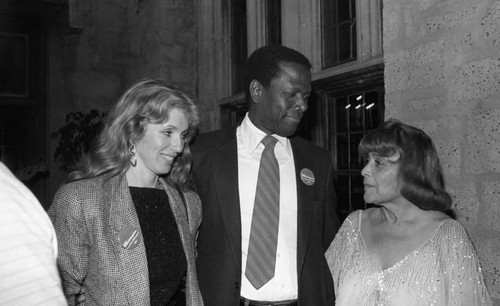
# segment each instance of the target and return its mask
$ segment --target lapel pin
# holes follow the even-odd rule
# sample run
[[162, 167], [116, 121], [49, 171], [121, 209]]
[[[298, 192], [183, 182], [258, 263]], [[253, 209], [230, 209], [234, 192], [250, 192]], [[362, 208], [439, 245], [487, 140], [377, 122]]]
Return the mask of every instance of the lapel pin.
[[314, 174], [310, 169], [306, 168], [305, 168], [300, 171], [300, 177], [303, 183], [307, 185], [308, 186], [312, 186], [315, 182], [315, 178]]
[[125, 227], [119, 232], [118, 236], [120, 244], [123, 248], [127, 250], [131, 250], [135, 248], [139, 244], [140, 240], [140, 236], [138, 230], [132, 227], [126, 226], [128, 227]]

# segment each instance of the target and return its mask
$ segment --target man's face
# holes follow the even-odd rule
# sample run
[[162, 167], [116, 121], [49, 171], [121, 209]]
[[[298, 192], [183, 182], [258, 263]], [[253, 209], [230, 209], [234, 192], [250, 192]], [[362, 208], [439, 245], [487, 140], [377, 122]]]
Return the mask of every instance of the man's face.
[[277, 77], [273, 79], [267, 87], [260, 85], [260, 96], [257, 102], [250, 111], [250, 118], [255, 126], [268, 134], [277, 134], [281, 136], [286, 137], [293, 135], [296, 131], [304, 112], [308, 109], [308, 98], [311, 92], [311, 73], [309, 68], [300, 64], [288, 62], [284, 62], [280, 64], [281, 72]]

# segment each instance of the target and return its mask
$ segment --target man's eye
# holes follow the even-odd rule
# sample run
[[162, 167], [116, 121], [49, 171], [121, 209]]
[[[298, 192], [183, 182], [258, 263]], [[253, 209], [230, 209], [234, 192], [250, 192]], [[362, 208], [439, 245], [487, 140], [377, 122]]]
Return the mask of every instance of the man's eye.
[[170, 131], [166, 131], [162, 132], [167, 136], [170, 137], [172, 134], [172, 132]]

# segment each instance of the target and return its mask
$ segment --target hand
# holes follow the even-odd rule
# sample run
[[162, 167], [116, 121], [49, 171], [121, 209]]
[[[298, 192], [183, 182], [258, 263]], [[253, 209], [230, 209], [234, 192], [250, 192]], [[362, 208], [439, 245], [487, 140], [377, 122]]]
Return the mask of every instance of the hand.
[[86, 291], [85, 288], [82, 287], [80, 291], [75, 297], [76, 305], [79, 305], [85, 302], [86, 299], [85, 296]]

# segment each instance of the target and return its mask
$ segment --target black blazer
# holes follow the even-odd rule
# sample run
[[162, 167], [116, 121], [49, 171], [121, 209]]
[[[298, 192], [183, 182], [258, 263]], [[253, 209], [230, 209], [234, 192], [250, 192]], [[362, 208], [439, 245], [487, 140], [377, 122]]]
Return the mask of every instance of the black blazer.
[[[224, 306], [239, 305], [242, 264], [241, 259], [241, 225], [238, 180], [236, 128], [200, 134], [191, 146], [193, 158], [193, 178], [196, 189], [202, 201], [202, 222], [198, 239], [198, 251], [197, 264], [199, 283], [205, 305]], [[334, 305], [334, 292], [333, 281], [324, 254], [330, 244], [340, 225], [336, 212], [335, 194], [333, 184], [332, 165], [330, 155], [327, 151], [299, 137], [290, 138], [293, 152], [296, 172], [298, 209], [297, 260], [298, 291], [299, 305], [306, 306]], [[300, 171], [305, 168], [311, 169], [315, 176], [315, 183], [311, 186], [306, 185], [300, 178]]]

